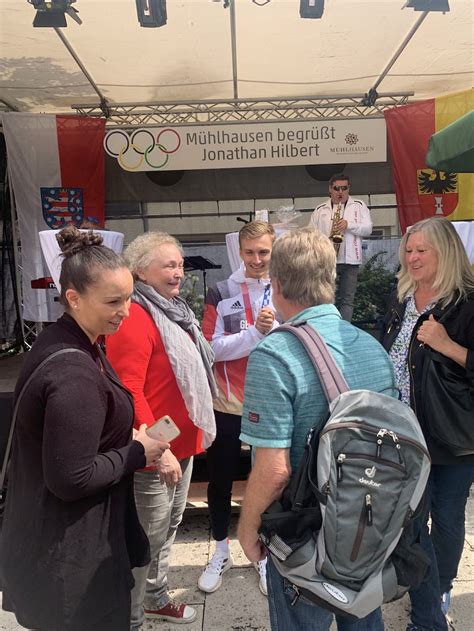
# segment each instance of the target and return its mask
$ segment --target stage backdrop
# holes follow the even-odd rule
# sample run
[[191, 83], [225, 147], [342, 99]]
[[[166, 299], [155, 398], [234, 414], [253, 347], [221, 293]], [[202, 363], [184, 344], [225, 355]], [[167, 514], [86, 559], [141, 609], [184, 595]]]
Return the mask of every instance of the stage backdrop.
[[451, 220], [459, 220], [474, 219], [474, 174], [458, 174], [432, 170], [426, 166], [425, 159], [431, 135], [443, 128], [474, 108], [474, 89], [425, 101], [385, 111], [389, 144], [392, 161], [392, 170], [401, 227], [403, 232], [411, 225], [422, 219], [432, 216], [444, 216]]
[[23, 318], [32, 321], [54, 321], [61, 311], [57, 302], [58, 292], [48, 285], [47, 279], [50, 275], [41, 253], [38, 232], [47, 229], [58, 229], [70, 223], [80, 227], [85, 221], [91, 226], [104, 227], [104, 159], [103, 142], [105, 131], [105, 120], [71, 116], [42, 115], [21, 113], [4, 113], [2, 117], [7, 149], [8, 172], [16, 202], [22, 250]]

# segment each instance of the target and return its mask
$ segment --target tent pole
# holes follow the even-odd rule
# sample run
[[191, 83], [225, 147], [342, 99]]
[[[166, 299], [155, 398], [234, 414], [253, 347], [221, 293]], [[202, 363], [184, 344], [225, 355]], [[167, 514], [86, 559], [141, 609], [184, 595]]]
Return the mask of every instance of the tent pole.
[[238, 89], [237, 60], [236, 25], [235, 4], [235, 0], [230, 0], [230, 18], [231, 34], [232, 56], [233, 89], [233, 97], [238, 100]]
[[21, 341], [23, 348], [25, 348], [26, 337], [25, 334], [25, 326], [23, 318], [22, 305], [22, 278], [19, 257], [18, 244], [17, 219], [16, 207], [15, 200], [10, 178], [7, 171], [8, 184], [10, 199], [11, 227], [12, 231], [13, 258], [15, 269], [16, 298], [17, 310], [17, 314], [20, 321]]
[[55, 27], [54, 29], [58, 36], [61, 40], [68, 51], [76, 62], [82, 72], [91, 85], [92, 87], [99, 97], [100, 101], [100, 106], [105, 116], [108, 117], [108, 109], [107, 100], [84, 65], [79, 57], [70, 44], [66, 37], [63, 33], [60, 28]]
[[419, 17], [415, 24], [414, 24], [405, 38], [386, 66], [377, 80], [371, 89], [375, 91], [380, 84], [388, 73], [410, 41], [413, 36], [418, 29], [429, 13], [429, 11], [424, 11]]

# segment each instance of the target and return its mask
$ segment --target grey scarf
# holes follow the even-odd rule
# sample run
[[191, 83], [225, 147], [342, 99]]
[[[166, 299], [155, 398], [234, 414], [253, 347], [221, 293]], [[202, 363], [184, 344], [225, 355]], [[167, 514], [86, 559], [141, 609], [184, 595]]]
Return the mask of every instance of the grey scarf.
[[209, 344], [205, 339], [193, 312], [181, 297], [173, 297], [170, 301], [163, 297], [152, 287], [140, 281], [136, 281], [131, 299], [144, 308], [151, 316], [159, 331], [174, 374], [190, 418], [196, 427], [203, 431], [202, 445], [205, 450], [214, 440], [216, 433], [212, 399], [217, 395], [217, 389], [212, 370], [214, 354]]

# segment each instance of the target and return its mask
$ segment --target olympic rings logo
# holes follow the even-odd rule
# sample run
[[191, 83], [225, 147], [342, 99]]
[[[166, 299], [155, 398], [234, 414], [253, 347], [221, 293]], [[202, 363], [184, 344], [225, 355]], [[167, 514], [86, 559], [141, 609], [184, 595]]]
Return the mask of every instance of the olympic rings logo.
[[[122, 130], [113, 130], [107, 133], [104, 139], [104, 148], [108, 155], [117, 158], [118, 162], [123, 169], [129, 171], [164, 169], [167, 165], [171, 155], [177, 152], [181, 144], [181, 138], [176, 130], [169, 128], [164, 128], [157, 133], [156, 138], [152, 130], [146, 129], [135, 130], [131, 135]], [[149, 168], [141, 168], [145, 163]]]

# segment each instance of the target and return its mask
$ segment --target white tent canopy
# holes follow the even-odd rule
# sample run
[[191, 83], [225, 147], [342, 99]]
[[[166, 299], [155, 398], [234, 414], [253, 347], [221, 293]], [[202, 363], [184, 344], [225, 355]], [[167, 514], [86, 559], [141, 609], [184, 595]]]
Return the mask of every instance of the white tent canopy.
[[[34, 8], [24, 0], [0, 0], [0, 100], [9, 108], [32, 112], [71, 112], [74, 104], [99, 104], [98, 92], [110, 103], [146, 103], [212, 100], [298, 98], [309, 95], [327, 96], [362, 95], [375, 85], [379, 93], [414, 93], [414, 99], [423, 99], [473, 86], [474, 4], [473, 0], [451, 0], [449, 13], [429, 12], [419, 24], [422, 13], [403, 7], [406, 0], [326, 0], [323, 19], [312, 20], [299, 18], [299, 0], [272, 0], [262, 7], [249, 0], [236, 0], [226, 10], [223, 3], [206, 0], [167, 0], [168, 24], [160, 28], [139, 27], [134, 0], [78, 0], [74, 5], [84, 23], [80, 26], [68, 18], [68, 27], [60, 30], [96, 85], [95, 91], [53, 28], [33, 28]], [[402, 51], [391, 67], [387, 70], [397, 51]], [[413, 36], [404, 42], [414, 29]]]

